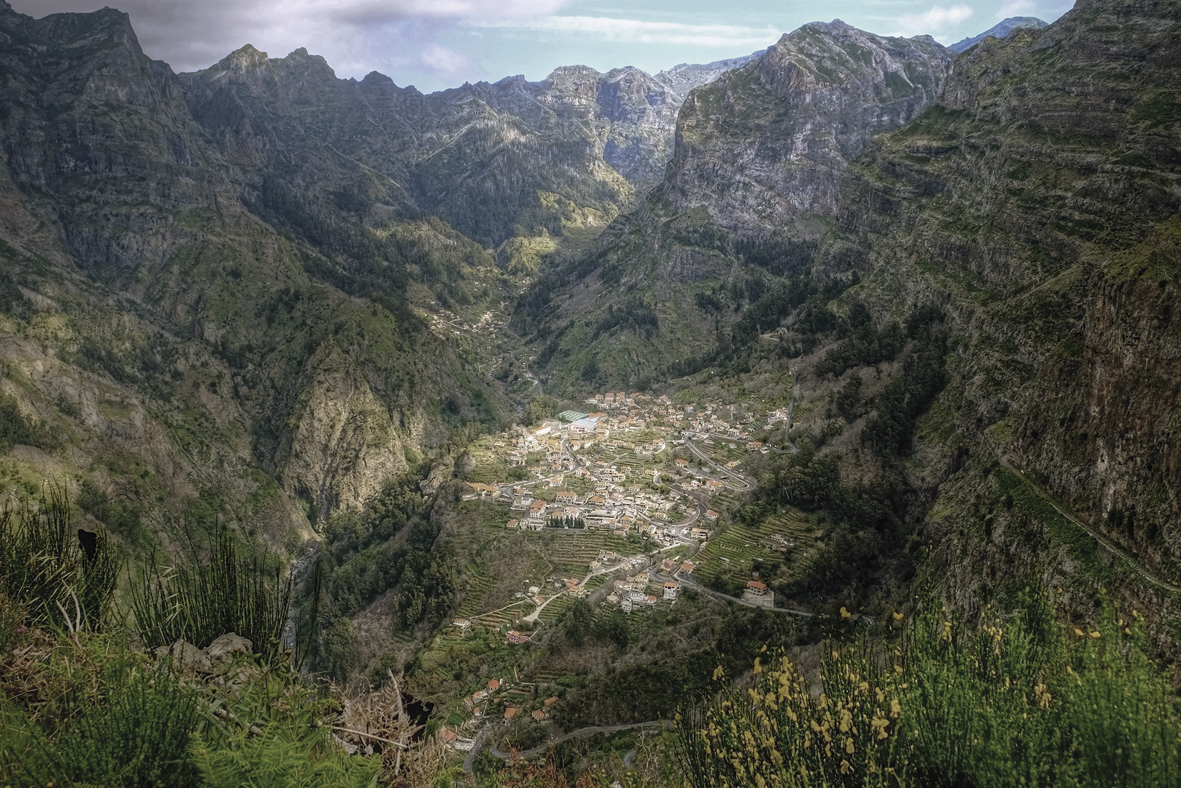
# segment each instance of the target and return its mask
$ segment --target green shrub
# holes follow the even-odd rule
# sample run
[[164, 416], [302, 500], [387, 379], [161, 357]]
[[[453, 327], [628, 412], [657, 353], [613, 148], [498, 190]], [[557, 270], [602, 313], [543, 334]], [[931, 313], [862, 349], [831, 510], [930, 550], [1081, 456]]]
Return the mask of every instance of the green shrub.
[[232, 632], [249, 639], [268, 662], [275, 661], [282, 652], [282, 639], [291, 602], [292, 580], [283, 580], [276, 567], [272, 586], [266, 582], [266, 556], [255, 558], [241, 556], [228, 529], [220, 528], [211, 539], [209, 561], [203, 564], [194, 559], [191, 565], [183, 563], [164, 573], [157, 564], [144, 569], [138, 584], [132, 584], [131, 597], [136, 626], [145, 645], [152, 648], [171, 644], [181, 638], [202, 649], [221, 635]]
[[323, 718], [339, 707], [324, 703], [286, 666], [280, 666], [245, 686], [239, 697], [225, 697], [226, 722], [209, 727], [194, 742], [192, 751], [200, 777], [200, 785], [212, 788], [242, 788], [246, 786], [296, 788], [303, 786], [375, 786], [380, 768], [380, 758], [347, 757], [334, 743], [331, 726], [323, 725]]
[[125, 651], [113, 651], [109, 641], [99, 640], [80, 645], [64, 639], [46, 654], [31, 682], [54, 701], [23, 706], [6, 699], [0, 702], [0, 772], [6, 774], [5, 785], [35, 787], [50, 785], [143, 786], [191, 786], [198, 775], [187, 746], [200, 721], [197, 692], [183, 685], [164, 669], [142, 669], [140, 660]]
[[1108, 607], [1095, 627], [1066, 628], [1056, 622], [1044, 601], [1033, 600], [1008, 617], [987, 612], [974, 626], [952, 621], [935, 606], [912, 623], [889, 661], [869, 648], [832, 649], [820, 668], [823, 692], [816, 695], [801, 672], [784, 656], [755, 667], [755, 685], [746, 691], [725, 687], [715, 700], [688, 707], [678, 731], [678, 750], [692, 786], [841, 786], [902, 785], [967, 788], [974, 786], [1168, 786], [1181, 774], [1181, 708], [1161, 674], [1146, 655], [1140, 628]]
[[80, 545], [78, 532], [74, 529], [68, 496], [63, 489], [54, 486], [36, 508], [27, 502], [19, 509], [8, 509], [0, 513], [0, 594], [25, 607], [31, 625], [66, 624], [72, 629], [100, 629], [109, 610], [117, 579], [118, 563], [113, 549], [105, 533], [94, 534], [93, 556], [88, 556]]

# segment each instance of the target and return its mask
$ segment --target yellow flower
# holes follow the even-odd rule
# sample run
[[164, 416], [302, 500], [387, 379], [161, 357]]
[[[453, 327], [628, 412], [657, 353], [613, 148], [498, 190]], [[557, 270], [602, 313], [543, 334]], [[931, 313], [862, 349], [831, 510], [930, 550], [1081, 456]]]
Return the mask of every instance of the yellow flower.
[[840, 766], [841, 773], [844, 775], [850, 774], [853, 770], [851, 764], [846, 760], [842, 759]]
[[894, 621], [900, 621], [904, 618], [904, 614], [901, 612], [895, 611], [892, 615]]
[[846, 619], [850, 618], [852, 614], [851, 614], [844, 605], [840, 609], [840, 614], [842, 619]]
[[845, 745], [845, 749], [846, 753], [852, 755], [855, 751], [854, 743], [852, 737], [847, 737]]
[[1097, 631], [1093, 631], [1090, 633], [1090, 637], [1094, 639], [1098, 639], [1101, 638], [1101, 633]]
[[713, 673], [713, 680], [720, 680], [724, 675], [724, 671], [723, 667], [719, 665]]
[[897, 699], [892, 699], [890, 706], [890, 714], [891, 718], [896, 718], [900, 715], [901, 709], [900, 705]]

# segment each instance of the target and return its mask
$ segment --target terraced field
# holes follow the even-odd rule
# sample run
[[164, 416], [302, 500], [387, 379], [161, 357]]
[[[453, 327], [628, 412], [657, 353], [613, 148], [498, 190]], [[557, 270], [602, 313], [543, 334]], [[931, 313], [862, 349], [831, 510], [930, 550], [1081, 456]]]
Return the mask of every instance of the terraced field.
[[[764, 575], [770, 575], [777, 566], [785, 561], [794, 561], [810, 548], [816, 537], [815, 527], [806, 514], [795, 510], [788, 510], [782, 513], [767, 518], [754, 528], [738, 523], [732, 524], [713, 539], [699, 552], [695, 561], [698, 565], [693, 574], [698, 581], [707, 583], [715, 578], [724, 565], [723, 559], [727, 559], [732, 566], [739, 567], [761, 559]], [[786, 554], [770, 551], [764, 545], [764, 541], [777, 534], [796, 544]]]
[[737, 512], [746, 502], [748, 498], [748, 494], [728, 490], [711, 497], [710, 502], [710, 507], [719, 512], [733, 513]]
[[542, 611], [538, 618], [538, 622], [545, 625], [553, 625], [570, 606], [573, 602], [573, 597], [565, 593], [564, 595], [550, 602]]
[[531, 534], [527, 537], [554, 567], [553, 575], [564, 577], [583, 577], [589, 570], [589, 564], [596, 559], [601, 550], [610, 550], [624, 555], [636, 551], [628, 547], [626, 540], [609, 532], [588, 530], [584, 532], [564, 532], [556, 534], [539, 533], [535, 535]]

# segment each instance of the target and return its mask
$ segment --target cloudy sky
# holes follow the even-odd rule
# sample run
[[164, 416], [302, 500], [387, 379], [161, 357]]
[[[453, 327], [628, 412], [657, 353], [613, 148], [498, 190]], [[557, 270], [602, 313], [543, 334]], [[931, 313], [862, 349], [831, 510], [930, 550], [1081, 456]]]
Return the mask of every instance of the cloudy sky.
[[751, 53], [775, 42], [780, 35], [808, 22], [840, 19], [862, 29], [888, 35], [930, 34], [946, 45], [983, 31], [1008, 16], [1036, 16], [1050, 23], [1071, 8], [1073, 0], [812, 0], [434, 0], [8, 0], [15, 10], [37, 17], [64, 11], [90, 11], [109, 5], [129, 13], [142, 46], [149, 56], [169, 62], [177, 72], [205, 68], [246, 43], [279, 58], [300, 46], [325, 57], [340, 78], [360, 78], [374, 70], [390, 76], [398, 85], [414, 85], [425, 92], [482, 80], [494, 81], [516, 73], [538, 81], [559, 65], [584, 64], [602, 71], [631, 64], [652, 73], [685, 62], [702, 63]]

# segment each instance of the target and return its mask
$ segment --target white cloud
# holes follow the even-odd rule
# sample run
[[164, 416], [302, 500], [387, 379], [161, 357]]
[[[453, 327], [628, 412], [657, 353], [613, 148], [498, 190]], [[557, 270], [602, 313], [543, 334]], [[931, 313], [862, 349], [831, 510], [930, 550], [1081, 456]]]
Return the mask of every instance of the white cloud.
[[[356, 60], [359, 53], [381, 54], [380, 34], [393, 34], [399, 45], [425, 50], [432, 38], [421, 34], [433, 26], [472, 22], [510, 21], [558, 12], [569, 0], [117, 0], [119, 10], [127, 12], [146, 54], [167, 61], [178, 72], [205, 68], [247, 42], [277, 58], [301, 46], [325, 57], [334, 68]], [[37, 17], [60, 12], [91, 12], [111, 4], [113, 0], [13, 0], [14, 10]], [[398, 57], [387, 54], [371, 61], [373, 69], [387, 66]], [[412, 29], [414, 36], [398, 35]]]
[[1035, 7], [1033, 0], [1003, 0], [999, 7], [995, 18], [999, 21], [1010, 17], [1031, 15]]
[[947, 7], [937, 5], [933, 5], [928, 11], [915, 14], [905, 14], [898, 18], [899, 30], [888, 35], [899, 36], [909, 36], [927, 34], [937, 37], [951, 28], [965, 21], [973, 15], [973, 9], [966, 5], [961, 4]]
[[710, 47], [750, 48], [770, 45], [779, 38], [781, 32], [770, 26], [763, 28], [723, 25], [652, 22], [606, 17], [568, 16], [551, 16], [546, 18], [476, 21], [468, 23], [475, 26], [594, 38], [615, 43], [642, 44], [668, 44]]
[[473, 72], [475, 66], [466, 55], [446, 47], [436, 44], [430, 44], [423, 49], [420, 60], [424, 69], [433, 74], [449, 80], [457, 80]]

